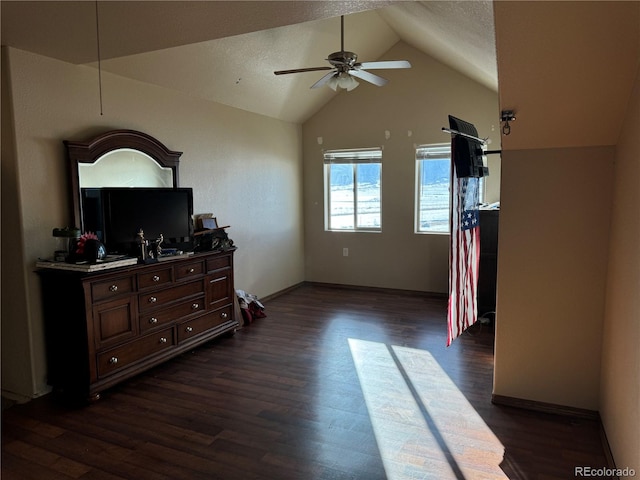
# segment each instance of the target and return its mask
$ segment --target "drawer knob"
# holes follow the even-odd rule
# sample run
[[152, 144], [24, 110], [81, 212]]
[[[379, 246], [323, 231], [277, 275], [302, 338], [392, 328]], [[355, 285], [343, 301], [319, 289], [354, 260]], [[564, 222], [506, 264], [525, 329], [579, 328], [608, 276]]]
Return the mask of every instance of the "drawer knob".
[[222, 312], [221, 314], [221, 318], [225, 319], [228, 318], [228, 314], [226, 312]]
[[199, 304], [197, 303], [193, 303], [192, 305], [192, 309], [195, 310], [197, 310], [199, 308]]
[[153, 282], [158, 282], [160, 279], [161, 278], [157, 275], [154, 275], [152, 278]]
[[160, 337], [159, 342], [159, 343], [164, 344], [168, 343], [167, 342], [167, 338], [165, 337]]
[[186, 332], [189, 333], [193, 332], [193, 328], [191, 326], [187, 326], [185, 329]]
[[109, 359], [109, 364], [114, 365], [118, 363], [118, 358], [114, 356]]
[[148, 303], [155, 303], [157, 302], [157, 298], [153, 296], [151, 296], [148, 301], [150, 302]]
[[154, 317], [152, 317], [149, 319], [149, 323], [153, 324], [157, 324], [158, 323], [158, 319]]
[[194, 268], [190, 268], [188, 271], [188, 273], [194, 273], [195, 271], [195, 269]]
[[118, 290], [118, 286], [114, 284], [109, 287], [109, 290], [112, 292], [116, 292]]

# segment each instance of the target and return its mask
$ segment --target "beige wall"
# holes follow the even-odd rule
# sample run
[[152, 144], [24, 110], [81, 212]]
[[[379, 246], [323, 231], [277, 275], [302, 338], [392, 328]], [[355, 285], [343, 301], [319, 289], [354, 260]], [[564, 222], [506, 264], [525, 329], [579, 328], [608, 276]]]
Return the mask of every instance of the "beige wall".
[[[380, 59], [408, 59], [412, 64], [412, 70], [387, 70], [379, 73], [391, 81], [384, 87], [384, 96], [378, 87], [363, 83], [353, 91], [341, 93], [303, 125], [304, 165], [305, 279], [309, 281], [372, 286], [444, 293], [448, 287], [448, 235], [414, 235], [415, 145], [448, 142], [450, 137], [440, 129], [448, 126], [448, 113], [475, 124], [480, 136], [493, 139], [490, 149], [499, 149], [499, 117], [497, 93], [477, 84], [400, 41]], [[382, 233], [324, 232], [323, 149], [372, 147], [383, 146], [382, 191]], [[496, 201], [499, 197], [499, 159], [493, 156], [490, 163], [491, 175], [488, 179], [489, 200]], [[349, 257], [342, 256], [343, 247], [349, 248]], [[387, 130], [390, 135], [388, 140], [384, 135]]]
[[602, 361], [602, 379], [600, 389], [600, 413], [618, 467], [632, 467], [640, 473], [640, 350], [638, 346], [640, 335], [640, 255], [639, 247], [640, 227], [638, 208], [640, 204], [640, 145], [637, 140], [640, 129], [640, 70], [624, 122], [624, 127], [616, 149], [612, 216], [611, 225]]
[[501, 107], [517, 110], [510, 137], [503, 138], [503, 169], [494, 388], [496, 394], [599, 410], [616, 464], [640, 469], [640, 383], [638, 292], [639, 269], [637, 211], [640, 156], [637, 143], [639, 126], [638, 71], [640, 56], [640, 2], [596, 2], [494, 2], [494, 12]]
[[[97, 71], [91, 68], [73, 65], [13, 49], [3, 51], [3, 74], [7, 73], [13, 106], [13, 124], [15, 131], [15, 152], [6, 163], [3, 138], [3, 204], [2, 231], [14, 233], [3, 237], [3, 277], [8, 268], [15, 272], [17, 281], [2, 283], [2, 342], [11, 347], [2, 351], [2, 385], [4, 395], [30, 397], [47, 391], [44, 340], [38, 280], [32, 269], [37, 258], [51, 255], [55, 247], [52, 229], [69, 223], [68, 198], [63, 139], [83, 140], [109, 129], [124, 128], [143, 131], [157, 138], [170, 149], [183, 151], [180, 170], [180, 185], [193, 187], [195, 212], [213, 212], [222, 224], [231, 225], [229, 234], [239, 248], [236, 258], [236, 286], [262, 297], [303, 281], [303, 239], [301, 198], [302, 150], [301, 127], [217, 104], [209, 103], [165, 89], [103, 73], [104, 115], [99, 114]], [[3, 109], [3, 135], [10, 131]], [[7, 259], [7, 241], [13, 242], [12, 256]], [[8, 177], [4, 177], [5, 163], [13, 168]], [[7, 203], [14, 191], [18, 201]], [[59, 321], [64, 328], [64, 315]]]
[[597, 410], [603, 313], [614, 153], [614, 147], [508, 151], [502, 153], [502, 179], [498, 269], [497, 322], [495, 350], [494, 394], [589, 409]]
[[537, 1], [493, 1], [500, 100], [501, 108], [515, 110], [517, 119], [513, 124], [511, 134], [503, 139], [503, 150], [516, 150], [585, 146], [615, 145], [622, 123], [622, 116], [631, 91], [640, 53], [640, 1]]
[[[21, 221], [17, 185], [18, 169], [15, 152], [13, 123], [9, 120], [11, 115], [10, 86], [8, 69], [5, 62], [5, 51], [3, 47], [1, 68], [2, 82], [2, 111], [1, 202], [2, 231], [4, 235], [0, 236], [1, 250], [1, 283], [2, 287], [0, 319], [20, 319], [27, 318], [27, 306], [25, 288], [15, 288], [9, 293], [6, 285], [24, 285], [26, 273], [20, 262], [14, 260], [23, 254]], [[30, 344], [29, 331], [25, 324], [19, 321], [3, 321], [1, 330], [2, 374], [2, 379], [10, 379], [15, 391], [24, 392], [33, 391], [32, 363], [27, 346]], [[4, 362], [5, 358], [13, 358], [20, 360]]]

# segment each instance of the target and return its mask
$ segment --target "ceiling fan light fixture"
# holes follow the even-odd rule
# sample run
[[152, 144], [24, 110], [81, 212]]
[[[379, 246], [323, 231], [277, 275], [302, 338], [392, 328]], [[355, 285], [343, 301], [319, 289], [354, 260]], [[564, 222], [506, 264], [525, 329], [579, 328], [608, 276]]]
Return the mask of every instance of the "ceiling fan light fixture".
[[337, 91], [338, 85], [338, 80], [337, 75], [333, 75], [327, 82], [327, 84], [332, 90]]
[[338, 83], [339, 87], [350, 91], [356, 88], [360, 84], [352, 76], [345, 72], [341, 72], [338, 76]]
[[346, 72], [340, 72], [331, 77], [327, 83], [327, 84], [332, 90], [337, 91], [338, 88], [345, 89], [348, 91], [355, 89], [359, 84], [353, 77]]

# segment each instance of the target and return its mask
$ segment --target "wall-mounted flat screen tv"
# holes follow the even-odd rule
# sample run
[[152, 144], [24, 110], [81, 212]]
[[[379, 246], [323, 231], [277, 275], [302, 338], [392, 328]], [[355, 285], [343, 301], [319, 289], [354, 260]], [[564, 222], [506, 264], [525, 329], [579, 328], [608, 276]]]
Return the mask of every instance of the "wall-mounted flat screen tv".
[[185, 251], [191, 250], [193, 233], [193, 193], [191, 188], [93, 188], [83, 190], [83, 227], [85, 231], [94, 231], [105, 245], [109, 253], [118, 254], [131, 254], [137, 237], [137, 232], [142, 229], [146, 239], [152, 242], [162, 235], [164, 239], [162, 246], [166, 248], [174, 248]]

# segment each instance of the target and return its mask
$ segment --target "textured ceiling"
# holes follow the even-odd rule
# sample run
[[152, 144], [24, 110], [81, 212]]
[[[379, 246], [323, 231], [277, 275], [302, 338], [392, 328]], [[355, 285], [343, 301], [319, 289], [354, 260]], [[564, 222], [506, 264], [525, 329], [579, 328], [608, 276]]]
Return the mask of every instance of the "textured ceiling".
[[[320, 66], [326, 65], [327, 54], [340, 50], [340, 15], [345, 14], [345, 49], [357, 52], [360, 61], [375, 61], [401, 40], [496, 91], [497, 81], [492, 3], [485, 1], [459, 2], [267, 1], [248, 2], [242, 1], [105, 1], [97, 3], [99, 24], [101, 68], [105, 71], [184, 92], [198, 97], [291, 122], [303, 122], [336, 94], [328, 88], [309, 90], [310, 85], [322, 76], [316, 72], [275, 77], [273, 70]], [[2, 44], [77, 64], [97, 65], [96, 3], [91, 1], [62, 2], [54, 1], [35, 2], [3, 0], [0, 4], [2, 11]]]

